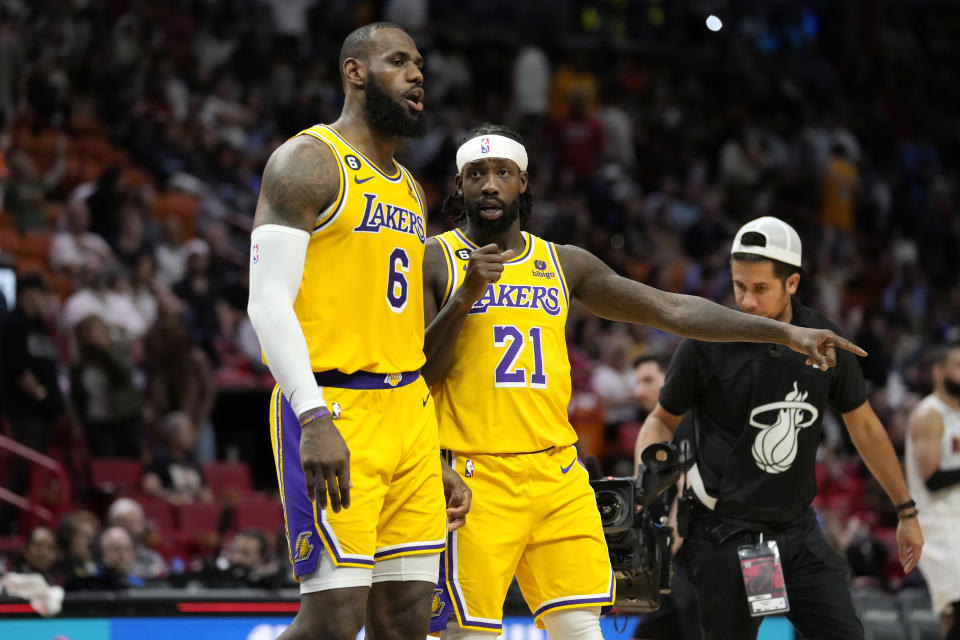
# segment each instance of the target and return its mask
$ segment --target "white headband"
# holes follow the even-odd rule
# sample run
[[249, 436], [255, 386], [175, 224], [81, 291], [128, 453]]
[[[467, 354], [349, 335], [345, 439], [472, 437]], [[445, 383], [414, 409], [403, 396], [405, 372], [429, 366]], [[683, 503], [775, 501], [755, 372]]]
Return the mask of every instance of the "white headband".
[[498, 135], [484, 135], [469, 140], [460, 147], [456, 155], [456, 161], [458, 172], [462, 173], [464, 166], [469, 163], [484, 158], [502, 158], [514, 161], [522, 172], [527, 170], [528, 158], [524, 145], [510, 138]]

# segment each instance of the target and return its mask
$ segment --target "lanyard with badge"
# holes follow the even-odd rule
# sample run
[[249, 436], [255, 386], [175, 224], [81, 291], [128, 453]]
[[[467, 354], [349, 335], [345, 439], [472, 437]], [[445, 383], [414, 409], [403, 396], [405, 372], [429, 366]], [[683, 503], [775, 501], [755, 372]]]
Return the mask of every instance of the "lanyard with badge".
[[739, 546], [738, 552], [750, 615], [756, 617], [786, 613], [790, 610], [779, 552], [778, 546], [775, 540], [765, 540], [762, 531], [756, 544]]

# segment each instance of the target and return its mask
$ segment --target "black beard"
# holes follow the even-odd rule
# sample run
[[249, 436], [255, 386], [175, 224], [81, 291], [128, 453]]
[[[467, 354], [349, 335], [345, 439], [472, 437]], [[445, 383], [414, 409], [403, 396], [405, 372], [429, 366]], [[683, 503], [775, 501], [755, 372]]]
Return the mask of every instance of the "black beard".
[[960, 382], [955, 381], [948, 377], [945, 377], [943, 381], [943, 385], [945, 392], [955, 398], [960, 399]]
[[427, 125], [423, 111], [411, 116], [404, 103], [399, 102], [383, 90], [372, 75], [365, 86], [364, 92], [365, 96], [364, 109], [366, 121], [371, 128], [386, 134], [417, 138], [423, 137], [426, 132]]
[[503, 214], [496, 220], [487, 220], [481, 216], [480, 211], [483, 200], [478, 200], [471, 202], [465, 202], [465, 209], [468, 220], [472, 228], [485, 234], [498, 235], [506, 232], [519, 217], [520, 209], [519, 196], [508, 205], [498, 198], [487, 198], [486, 202], [496, 200], [503, 209]]

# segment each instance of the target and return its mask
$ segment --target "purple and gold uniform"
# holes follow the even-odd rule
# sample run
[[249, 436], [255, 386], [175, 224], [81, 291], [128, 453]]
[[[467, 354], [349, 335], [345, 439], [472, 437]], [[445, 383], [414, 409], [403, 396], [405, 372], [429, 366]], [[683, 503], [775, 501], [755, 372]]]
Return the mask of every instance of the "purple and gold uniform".
[[[501, 279], [488, 287], [469, 311], [454, 348], [453, 365], [435, 388], [441, 444], [450, 462], [474, 493], [466, 525], [450, 534], [445, 558], [446, 584], [459, 625], [463, 628], [500, 633], [504, 597], [514, 574], [539, 627], [544, 613], [565, 608], [598, 607], [613, 604], [614, 582], [594, 494], [573, 446], [578, 437], [566, 417], [572, 385], [565, 336], [569, 296], [554, 244], [524, 232], [525, 249], [518, 257], [505, 263]], [[470, 253], [477, 248], [462, 232], [456, 230], [436, 236], [448, 263], [444, 303], [462, 283]]]
[[423, 346], [424, 331], [422, 270], [425, 236], [424, 210], [416, 184], [406, 169], [396, 163], [391, 174], [385, 173], [332, 129], [320, 124], [297, 134], [312, 136], [332, 150], [340, 165], [339, 191], [333, 203], [319, 214], [308, 245], [302, 282], [293, 307], [306, 339], [311, 364], [333, 418], [350, 451], [351, 506], [337, 513], [320, 509], [307, 498], [299, 454], [300, 424], [280, 388], [274, 388], [270, 408], [271, 438], [295, 576], [302, 576], [315, 571], [320, 549], [325, 549], [335, 566], [372, 568], [378, 561], [405, 555], [436, 554], [444, 547], [446, 523], [435, 414], [429, 391], [418, 372], [424, 361]]

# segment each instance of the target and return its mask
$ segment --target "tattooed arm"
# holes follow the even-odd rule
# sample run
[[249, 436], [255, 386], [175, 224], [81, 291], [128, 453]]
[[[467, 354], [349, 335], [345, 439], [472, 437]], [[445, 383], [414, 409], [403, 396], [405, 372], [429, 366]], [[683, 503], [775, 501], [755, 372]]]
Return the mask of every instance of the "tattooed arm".
[[338, 193], [340, 176], [338, 163], [331, 149], [324, 143], [308, 135], [302, 135], [290, 139], [274, 151], [266, 165], [253, 224], [254, 228], [266, 224], [277, 224], [311, 232], [319, 213], [331, 203]]
[[287, 141], [274, 152], [265, 168], [251, 238], [250, 292], [248, 313], [271, 371], [283, 392], [278, 401], [286, 401], [300, 420], [301, 432], [299, 453], [308, 495], [321, 509], [327, 507], [327, 495], [333, 512], [349, 506], [349, 449], [333, 423], [313, 374], [307, 343], [293, 306], [300, 288], [307, 251], [318, 214], [334, 199], [340, 187], [339, 165], [331, 149], [321, 141], [304, 134]]
[[830, 331], [809, 329], [735, 311], [699, 297], [665, 292], [620, 276], [591, 253], [570, 245], [557, 246], [558, 254], [572, 298], [576, 298], [590, 310], [603, 318], [651, 326], [684, 337], [713, 342], [752, 342], [781, 344], [808, 356], [809, 361], [824, 370], [836, 364], [835, 348], [842, 348], [860, 355], [867, 355], [861, 349]]

